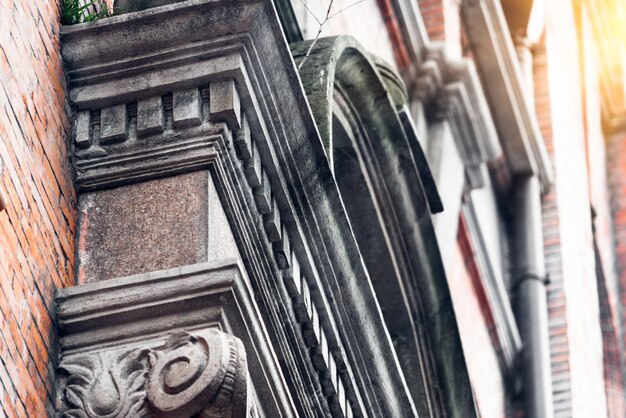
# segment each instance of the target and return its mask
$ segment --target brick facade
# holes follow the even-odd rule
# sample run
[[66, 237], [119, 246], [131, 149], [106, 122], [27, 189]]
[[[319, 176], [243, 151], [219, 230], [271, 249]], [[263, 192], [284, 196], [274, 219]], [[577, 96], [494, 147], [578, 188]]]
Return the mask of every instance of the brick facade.
[[[598, 80], [601, 70], [595, 47], [597, 40], [588, 20], [586, 27], [581, 23], [587, 13], [594, 12], [580, 7], [580, 2], [548, 2], [545, 33], [542, 41], [533, 47], [535, 112], [556, 176], [555, 185], [543, 198], [544, 248], [547, 274], [550, 280], [548, 291], [550, 345], [555, 417], [593, 416], [622, 416], [624, 397], [620, 355], [622, 351], [620, 316], [625, 297], [618, 301], [619, 286], [614, 271], [615, 256], [624, 284], [623, 273], [626, 268], [620, 253], [621, 244], [620, 229], [626, 229], [620, 222], [619, 214], [626, 206], [621, 205], [625, 172], [621, 167], [625, 148], [619, 138], [614, 138], [605, 151], [601, 114], [602, 90]], [[422, 0], [418, 5], [431, 40], [445, 41], [448, 49], [455, 50], [458, 40], [457, 34], [464, 34], [455, 2]], [[456, 269], [451, 281], [456, 284], [469, 273], [461, 273]], [[493, 377], [488, 373], [480, 382], [473, 381], [475, 391]], [[607, 168], [611, 185], [613, 216], [610, 212]], [[592, 232], [592, 211], [595, 215], [595, 236]], [[464, 49], [464, 56], [472, 58], [472, 51]], [[615, 223], [615, 237], [612, 230], [611, 217]], [[612, 252], [615, 238], [618, 252]], [[491, 413], [484, 416], [499, 416]]]
[[462, 30], [459, 10], [460, 4], [460, 0], [419, 0], [419, 10], [426, 27], [427, 32], [431, 41], [445, 41], [447, 49], [458, 55], [461, 50], [461, 36]]
[[4, 167], [0, 175], [0, 187], [7, 199], [7, 207], [0, 215], [0, 402], [1, 415], [11, 417], [43, 417], [52, 407], [55, 347], [53, 325], [53, 288], [74, 284], [75, 193], [72, 183], [66, 139], [70, 123], [65, 112], [67, 104], [64, 91], [64, 76], [59, 50], [59, 2], [35, 2], [18, 0], [0, 2], [0, 159]]
[[[619, 298], [616, 307], [617, 313], [620, 317], [621, 330], [621, 336], [622, 340], [618, 342], [623, 362], [623, 348], [626, 343], [623, 331], [624, 315], [624, 306], [626, 302], [626, 202], [625, 195], [626, 197], [626, 133], [618, 132], [609, 136], [607, 144], [608, 167], [607, 167], [611, 197], [612, 224], [615, 241], [615, 246], [616, 266], [619, 283]], [[621, 381], [623, 391], [624, 380]], [[623, 395], [620, 400], [624, 402]], [[610, 313], [615, 314], [615, 310]]]
[[551, 112], [551, 128], [552, 153], [555, 170], [555, 182], [554, 189], [559, 220], [560, 251], [566, 309], [565, 313], [567, 334], [570, 349], [568, 355], [569, 364], [572, 416], [606, 416], [606, 397], [604, 389], [602, 336], [600, 330], [600, 317], [591, 216], [591, 202], [589, 196], [589, 176], [586, 169], [587, 157], [581, 77], [579, 62], [579, 49], [575, 9], [570, 1], [549, 2], [546, 26], [546, 40], [547, 74]]
[[[544, 249], [546, 261], [546, 272], [549, 276], [548, 299], [551, 359], [555, 416], [572, 416], [569, 353], [569, 341], [567, 331], [567, 312], [566, 295], [563, 284], [560, 229], [556, 192], [552, 190], [543, 197], [542, 208], [544, 231]], [[535, 107], [540, 127], [550, 155], [554, 155], [554, 147], [552, 139], [552, 131], [550, 90], [548, 79], [546, 51], [544, 45], [537, 45], [534, 51], [534, 81]]]

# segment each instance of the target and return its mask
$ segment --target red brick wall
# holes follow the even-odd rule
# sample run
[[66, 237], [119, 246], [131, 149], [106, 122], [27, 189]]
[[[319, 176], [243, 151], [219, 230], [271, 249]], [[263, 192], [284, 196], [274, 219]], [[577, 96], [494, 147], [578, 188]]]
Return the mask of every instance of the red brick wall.
[[419, 0], [419, 9], [428, 34], [431, 41], [445, 41], [448, 49], [458, 55], [460, 55], [461, 49], [461, 35], [460, 0]]
[[55, 354], [53, 336], [53, 288], [71, 285], [74, 281], [75, 192], [72, 185], [66, 141], [70, 124], [65, 112], [64, 76], [59, 51], [59, 1], [1, 0], [0, 5], [0, 155], [4, 168], [0, 176], [0, 187], [7, 198], [7, 209], [0, 213], [0, 410], [8, 417], [45, 417], [52, 404], [53, 362]]
[[[544, 248], [546, 271], [550, 278], [548, 289], [549, 328], [554, 401], [556, 418], [572, 416], [571, 404], [570, 367], [569, 362], [569, 342], [567, 333], [566, 298], [563, 283], [560, 231], [560, 224], [558, 214], [556, 192], [553, 188], [549, 193], [544, 196], [542, 203]], [[535, 110], [543, 137], [552, 161], [554, 152], [552, 136], [551, 108], [546, 52], [543, 44], [537, 46], [534, 51]]]
[[582, 89], [583, 85], [580, 70], [578, 34], [576, 28], [576, 15], [572, 2], [565, 0], [555, 0], [547, 3], [548, 9], [545, 40], [545, 55], [540, 50], [535, 53], [537, 111], [555, 171], [554, 190], [545, 198], [544, 205], [546, 264], [552, 283], [549, 287], [549, 309], [555, 409], [556, 417], [585, 416], [607, 416], [603, 368], [603, 351], [591, 216], [589, 183]]

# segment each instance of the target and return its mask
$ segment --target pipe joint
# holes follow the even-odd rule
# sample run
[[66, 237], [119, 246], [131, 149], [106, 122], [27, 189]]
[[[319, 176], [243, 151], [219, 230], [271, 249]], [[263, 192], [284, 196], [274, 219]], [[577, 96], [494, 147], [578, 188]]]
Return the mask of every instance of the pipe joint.
[[536, 273], [528, 272], [521, 274], [517, 276], [513, 283], [513, 290], [517, 289], [521, 283], [527, 280], [536, 280], [547, 286], [550, 284], [550, 278], [549, 274], [542, 276]]

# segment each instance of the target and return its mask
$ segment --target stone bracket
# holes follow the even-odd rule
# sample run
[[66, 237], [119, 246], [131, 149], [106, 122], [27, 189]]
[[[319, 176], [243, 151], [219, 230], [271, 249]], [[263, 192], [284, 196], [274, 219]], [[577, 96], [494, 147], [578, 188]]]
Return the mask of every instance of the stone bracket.
[[207, 417], [223, 417], [244, 418], [248, 416], [248, 404], [246, 399], [247, 375], [245, 351], [240, 340], [215, 329], [191, 333], [181, 331], [173, 333], [160, 345], [153, 347], [142, 345], [137, 347], [65, 356], [59, 367], [59, 397], [57, 410], [59, 416], [83, 416], [91, 418], [108, 417], [152, 417], [187, 418], [200, 414]]
[[435, 120], [449, 120], [459, 152], [463, 160], [468, 181], [471, 188], [480, 188], [486, 183], [480, 166], [484, 163], [492, 163], [500, 160], [503, 154], [494, 123], [479, 81], [477, 71], [470, 59], [452, 59], [446, 54], [444, 46], [438, 42], [425, 49], [425, 59], [419, 68], [417, 81], [413, 87], [417, 98], [424, 103], [428, 117]]
[[[249, 292], [240, 275], [238, 266], [228, 261], [221, 263], [207, 263], [81, 285], [57, 291], [58, 323], [60, 334], [60, 362], [57, 377], [57, 416], [104, 417], [173, 417], [188, 418], [197, 414], [208, 417], [247, 417], [249, 413], [259, 414], [253, 389], [250, 393], [249, 375], [255, 382], [265, 382], [269, 388], [276, 384], [275, 371], [278, 366], [266, 344], [266, 337], [258, 323], [258, 313], [251, 302]], [[262, 407], [271, 416], [289, 416], [290, 401], [285, 396], [284, 388], [274, 388], [275, 403]], [[231, 332], [236, 332], [240, 338], [232, 337]], [[249, 371], [247, 357], [253, 365]], [[250, 354], [246, 355], [244, 343]]]

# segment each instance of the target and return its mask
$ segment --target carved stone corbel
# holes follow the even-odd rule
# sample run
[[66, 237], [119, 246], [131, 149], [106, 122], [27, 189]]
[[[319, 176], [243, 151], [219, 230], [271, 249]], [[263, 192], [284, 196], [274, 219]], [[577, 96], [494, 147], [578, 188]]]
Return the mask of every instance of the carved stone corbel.
[[145, 385], [148, 374], [147, 363], [147, 354], [149, 350], [138, 349], [117, 353], [96, 353], [69, 357], [62, 362], [59, 367], [57, 393], [58, 393], [57, 418], [70, 418], [129, 417], [133, 416], [140, 417], [148, 416], [145, 400], [146, 396]]
[[424, 50], [424, 61], [419, 68], [417, 80], [412, 88], [416, 97], [424, 104], [428, 118], [434, 121], [448, 121], [453, 132], [456, 144], [464, 164], [470, 188], [480, 188], [486, 183], [480, 166], [485, 163], [495, 166], [502, 158], [502, 150], [494, 124], [481, 87], [477, 72], [471, 60], [453, 58], [448, 55], [442, 43], [434, 43]]
[[163, 345], [153, 348], [138, 348], [67, 356], [60, 364], [59, 392], [58, 417], [93, 418], [154, 417], [187, 418], [197, 415], [208, 418], [229, 417], [246, 417], [248, 407], [247, 398], [247, 372], [245, 351], [240, 340], [218, 330], [211, 330], [196, 333], [178, 332], [170, 335]]

